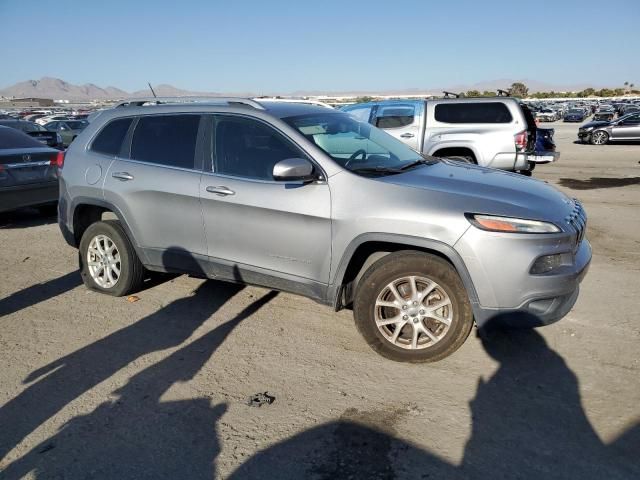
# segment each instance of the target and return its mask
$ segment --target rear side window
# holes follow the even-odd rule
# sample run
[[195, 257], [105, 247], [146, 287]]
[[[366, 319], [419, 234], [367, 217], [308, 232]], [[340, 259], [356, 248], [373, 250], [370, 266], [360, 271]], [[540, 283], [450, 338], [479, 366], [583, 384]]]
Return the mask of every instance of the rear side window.
[[121, 119], [115, 120], [107, 124], [96, 137], [91, 146], [92, 151], [114, 156], [119, 154], [124, 139], [133, 120], [133, 118], [123, 118]]
[[410, 125], [414, 122], [415, 111], [415, 107], [410, 105], [404, 105], [400, 106], [383, 106], [379, 108], [376, 120], [376, 126], [383, 129], [399, 128]]
[[131, 147], [131, 158], [137, 160], [168, 166], [191, 169], [195, 168], [195, 157], [196, 143], [200, 119], [200, 115], [192, 115], [184, 114], [180, 115], [146, 116], [140, 118], [134, 132]]
[[504, 103], [498, 102], [478, 102], [476, 103], [459, 103], [437, 104], [435, 108], [435, 118], [438, 122], [458, 124], [479, 123], [496, 124], [512, 122], [512, 117], [508, 108]]

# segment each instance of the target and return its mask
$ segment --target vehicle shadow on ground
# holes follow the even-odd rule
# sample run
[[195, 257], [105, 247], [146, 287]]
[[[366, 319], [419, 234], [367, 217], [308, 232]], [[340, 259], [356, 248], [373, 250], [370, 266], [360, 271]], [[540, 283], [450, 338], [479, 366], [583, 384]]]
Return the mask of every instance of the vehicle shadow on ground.
[[[0, 318], [16, 312], [28, 307], [33, 306], [51, 299], [68, 292], [83, 284], [81, 276], [79, 271], [74, 271], [50, 280], [32, 285], [10, 295], [0, 299]], [[138, 293], [174, 279], [179, 275], [174, 274], [155, 272], [147, 272], [147, 275], [143, 282], [142, 286], [138, 289]]]
[[560, 185], [576, 190], [583, 190], [598, 189], [622, 187], [640, 184], [640, 177], [607, 178], [601, 177], [593, 177], [587, 180], [581, 180], [569, 178], [563, 178], [559, 179]]
[[6, 229], [27, 228], [37, 226], [55, 224], [58, 220], [57, 213], [54, 207], [45, 207], [41, 210], [34, 208], [25, 208], [9, 212], [0, 213], [0, 229]]

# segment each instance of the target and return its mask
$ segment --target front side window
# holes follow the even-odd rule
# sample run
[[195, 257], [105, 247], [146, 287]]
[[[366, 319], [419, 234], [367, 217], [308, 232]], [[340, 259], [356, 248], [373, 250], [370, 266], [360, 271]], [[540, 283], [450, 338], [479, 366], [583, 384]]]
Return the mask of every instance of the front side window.
[[379, 108], [376, 117], [376, 127], [384, 129], [388, 129], [404, 127], [414, 123], [415, 109], [414, 105], [394, 105], [392, 106], [383, 106]]
[[511, 114], [506, 104], [499, 102], [478, 102], [470, 103], [459, 102], [455, 103], [444, 103], [435, 105], [435, 118], [437, 122], [456, 124], [477, 124], [481, 123], [492, 124], [509, 123], [513, 120]]
[[325, 113], [305, 115], [285, 118], [283, 120], [296, 129], [325, 152], [335, 161], [343, 167], [353, 171], [367, 169], [376, 169], [383, 173], [382, 169], [400, 169], [418, 161], [424, 161], [423, 157], [403, 143], [381, 130], [367, 123], [359, 122], [345, 113]]
[[255, 120], [245, 118], [218, 116], [215, 122], [215, 132], [212, 146], [215, 172], [222, 174], [252, 179], [273, 181], [273, 166], [283, 159], [307, 157], [302, 152], [271, 127]]
[[133, 118], [121, 118], [108, 123], [95, 138], [90, 148], [93, 151], [104, 154], [114, 156], [119, 154], [122, 146], [123, 141], [128, 131], [133, 120]]
[[182, 115], [168, 115], [146, 116], [140, 117], [132, 138], [131, 153], [131, 159], [167, 166], [191, 169], [195, 168], [195, 159], [196, 143], [201, 115], [180, 114]]

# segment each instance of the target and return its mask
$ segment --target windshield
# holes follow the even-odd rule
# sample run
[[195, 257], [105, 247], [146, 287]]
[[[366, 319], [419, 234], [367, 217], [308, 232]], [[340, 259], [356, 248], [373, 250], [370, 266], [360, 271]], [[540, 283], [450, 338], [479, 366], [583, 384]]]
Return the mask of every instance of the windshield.
[[583, 112], [583, 110], [576, 109], [572, 109], [567, 113], [572, 114], [582, 114]]
[[416, 162], [423, 161], [424, 157], [390, 135], [367, 123], [361, 122], [347, 114], [337, 113], [322, 113], [283, 118], [284, 121], [299, 131], [335, 160], [341, 166], [350, 170], [374, 169], [387, 170], [401, 169]]

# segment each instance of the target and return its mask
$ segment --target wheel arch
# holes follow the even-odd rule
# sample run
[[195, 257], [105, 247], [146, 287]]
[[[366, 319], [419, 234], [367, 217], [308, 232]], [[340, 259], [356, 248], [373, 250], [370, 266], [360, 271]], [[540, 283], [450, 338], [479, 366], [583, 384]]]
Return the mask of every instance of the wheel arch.
[[476, 164], [478, 164], [479, 157], [474, 150], [470, 145], [447, 145], [440, 148], [436, 148], [430, 155], [438, 157], [459, 156], [471, 156]]
[[111, 214], [112, 218], [119, 221], [137, 254], [143, 264], [147, 264], [147, 259], [142, 248], [140, 248], [135, 239], [125, 217], [119, 208], [109, 202], [102, 200], [89, 197], [76, 197], [72, 203], [70, 210], [71, 223], [73, 227], [72, 235], [73, 233], [74, 246], [77, 248], [84, 232], [92, 223], [103, 220], [105, 216]]
[[329, 300], [336, 311], [351, 304], [358, 282], [366, 270], [377, 260], [390, 253], [405, 250], [419, 251], [437, 256], [451, 264], [460, 277], [466, 290], [473, 309], [478, 305], [478, 297], [470, 275], [460, 255], [448, 244], [435, 240], [402, 235], [378, 233], [380, 234], [364, 234], [359, 236], [351, 242], [345, 250], [333, 276], [333, 281], [329, 286]]

